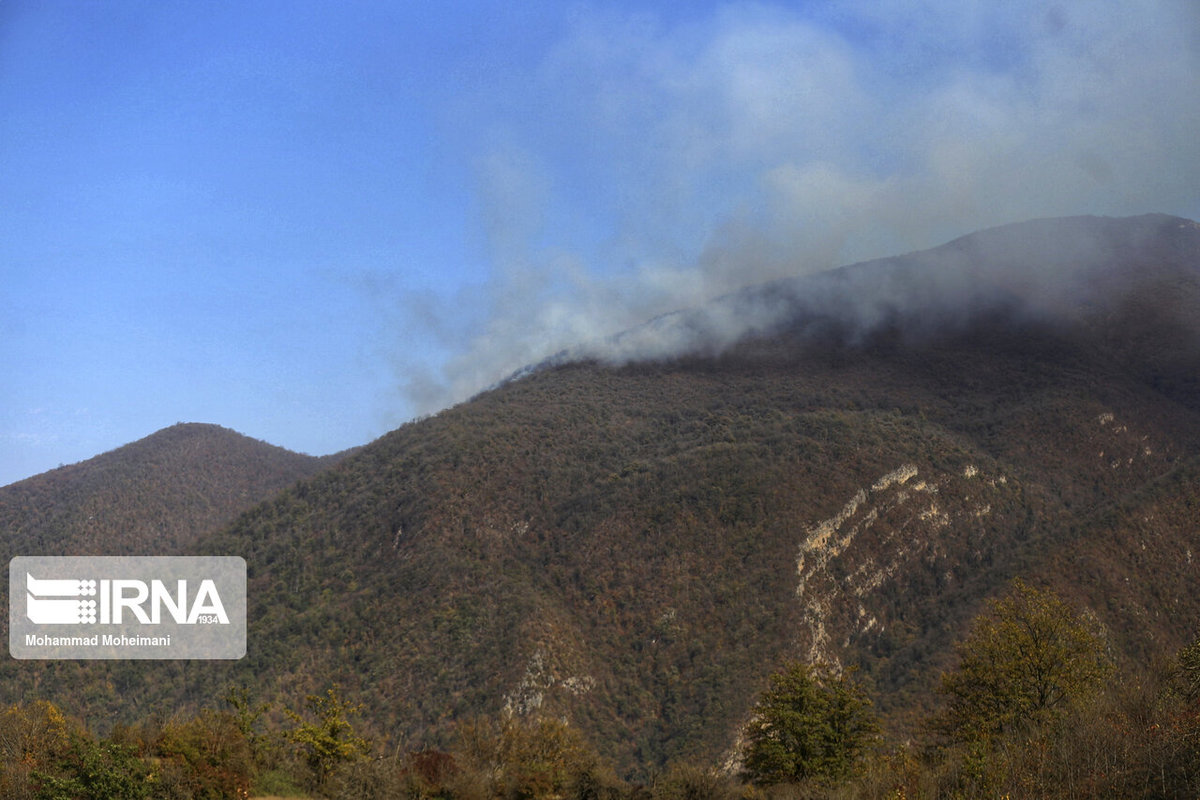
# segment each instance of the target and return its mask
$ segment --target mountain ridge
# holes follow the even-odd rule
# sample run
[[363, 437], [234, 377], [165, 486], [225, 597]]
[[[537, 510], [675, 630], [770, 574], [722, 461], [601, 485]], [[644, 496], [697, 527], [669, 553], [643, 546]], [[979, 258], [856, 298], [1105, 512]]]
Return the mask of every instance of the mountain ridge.
[[0, 530], [17, 531], [19, 537], [8, 545], [26, 550], [47, 549], [47, 554], [96, 554], [117, 545], [138, 554], [167, 553], [186, 545], [198, 535], [229, 523], [236, 515], [292, 483], [338, 460], [336, 456], [320, 458], [294, 453], [216, 425], [204, 423], [177, 423], [130, 443], [77, 463], [63, 466], [0, 488]]
[[[36, 674], [25, 664], [5, 664], [3, 678], [20, 696], [51, 696], [106, 716], [199, 703], [237, 682], [282, 703], [337, 682], [350, 700], [366, 702], [370, 732], [400, 747], [443, 744], [456, 722], [476, 714], [537, 713], [566, 717], [626, 771], [650, 769], [676, 758], [715, 763], [730, 754], [756, 691], [785, 657], [809, 657], [860, 665], [892, 730], [905, 731], [936, 702], [933, 689], [969, 619], [1015, 575], [1058, 590], [1104, 623], [1117, 658], [1132, 662], [1172, 651], [1193, 636], [1199, 615], [1194, 504], [1200, 493], [1200, 409], [1188, 380], [1198, 372], [1200, 231], [1169, 218], [1099, 221], [1120, 245], [1093, 247], [1084, 274], [1108, 276], [1095, 293], [1060, 293], [1031, 313], [1007, 295], [934, 326], [920, 304], [879, 305], [868, 329], [846, 328], [819, 303], [808, 318], [783, 318], [718, 348], [617, 364], [597, 357], [545, 366], [431, 417], [407, 424], [257, 504], [224, 528], [191, 541], [189, 553], [244, 555], [249, 568], [251, 625], [246, 659], [185, 672], [174, 664], [52, 665]], [[1015, 226], [930, 257], [931, 267], [980, 262], [1026, 228]], [[120, 689], [149, 686], [131, 710]], [[889, 268], [920, 270], [919, 252]], [[1043, 243], [1001, 247], [1005, 258]], [[867, 278], [833, 278], [856, 287]], [[1171, 313], [1146, 315], [1159, 302]]]
[[[780, 327], [807, 316], [810, 336], [834, 335], [858, 341], [901, 320], [911, 327], [918, 323], [917, 315], [932, 314], [931, 325], [939, 330], [953, 324], [966, 325], [978, 313], [1022, 311], [1043, 316], [1050, 308], [1067, 306], [1065, 295], [1076, 294], [1075, 306], [1084, 304], [1097, 287], [1088, 285], [1099, 280], [1102, 291], [1121, 291], [1127, 287], [1109, 285], [1114, 267], [1152, 241], [1161, 252], [1165, 245], [1177, 262], [1187, 247], [1194, 248], [1198, 222], [1166, 214], [1150, 213], [1132, 217], [1082, 216], [1038, 219], [1001, 225], [967, 234], [932, 248], [858, 262], [828, 270], [754, 284], [720, 295], [698, 306], [668, 312], [604, 339], [568, 348], [518, 370], [500, 383], [514, 380], [544, 368], [592, 358], [613, 365], [697, 354], [716, 356], [745, 339], [778, 335]], [[1048, 244], [1054, 239], [1069, 238], [1070, 247]], [[973, 255], [985, 255], [984, 264], [972, 263]], [[1007, 251], [1007, 258], [996, 259], [997, 251]]]

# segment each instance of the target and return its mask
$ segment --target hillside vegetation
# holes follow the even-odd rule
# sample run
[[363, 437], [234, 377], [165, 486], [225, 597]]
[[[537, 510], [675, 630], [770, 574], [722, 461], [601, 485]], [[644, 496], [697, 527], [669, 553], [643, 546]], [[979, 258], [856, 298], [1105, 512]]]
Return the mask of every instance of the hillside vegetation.
[[[244, 555], [250, 569], [249, 653], [239, 663], [4, 664], [4, 679], [17, 700], [51, 699], [95, 724], [168, 710], [195, 713], [234, 684], [290, 707], [336, 683], [350, 703], [363, 703], [360, 730], [402, 752], [450, 746], [464, 719], [562, 718], [623, 775], [645, 777], [669, 763], [732, 764], [753, 704], [775, 670], [791, 659], [857, 667], [893, 742], [917, 735], [941, 701], [936, 690], [973, 618], [1016, 577], [1052, 589], [1097, 622], [1119, 670], [1171, 656], [1194, 638], [1200, 616], [1195, 518], [1200, 496], [1200, 227], [1185, 220], [1156, 216], [1129, 220], [1045, 221], [986, 232], [932, 251], [763, 287], [720, 301], [726, 310], [773, 309], [750, 336], [698, 346], [709, 311], [683, 321], [693, 351], [635, 360], [628, 346], [648, 331], [580, 360], [559, 359], [433, 417], [403, 427], [262, 502], [214, 533], [176, 539], [178, 552]], [[25, 547], [22, 530], [5, 527], [6, 540]], [[95, 542], [110, 553], [124, 548], [115, 540]], [[655, 336], [681, 321], [658, 320]]]
[[0, 525], [9, 558], [16, 555], [170, 554], [233, 520], [236, 516], [302, 478], [312, 476], [337, 458], [314, 458], [257, 441], [212, 424], [179, 423], [128, 445], [77, 464], [69, 465], [0, 488]]

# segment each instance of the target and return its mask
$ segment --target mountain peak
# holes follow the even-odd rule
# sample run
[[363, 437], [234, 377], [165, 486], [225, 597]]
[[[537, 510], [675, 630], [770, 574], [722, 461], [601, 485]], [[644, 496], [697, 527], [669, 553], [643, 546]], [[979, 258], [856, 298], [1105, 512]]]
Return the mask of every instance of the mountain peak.
[[189, 546], [196, 537], [231, 521], [236, 514], [321, 468], [327, 460], [297, 454], [211, 423], [177, 423], [136, 441], [78, 463], [59, 468], [0, 488], [0, 530], [9, 533], [5, 540], [14, 553], [28, 555], [37, 551], [130, 554], [167, 553]]

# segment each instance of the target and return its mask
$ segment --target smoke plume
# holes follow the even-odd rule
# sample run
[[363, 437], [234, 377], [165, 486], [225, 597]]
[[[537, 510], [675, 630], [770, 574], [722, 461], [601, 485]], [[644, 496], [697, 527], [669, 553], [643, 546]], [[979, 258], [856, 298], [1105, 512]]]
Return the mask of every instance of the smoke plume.
[[[430, 325], [430, 330], [448, 330], [445, 368], [409, 382], [409, 398], [423, 412], [443, 407], [553, 353], [600, 341], [671, 311], [692, 307], [749, 285], [940, 244], [973, 230], [1031, 218], [1086, 214], [1129, 215], [1155, 211], [1195, 217], [1200, 209], [1200, 10], [1188, 0], [1069, 0], [1050, 5], [1024, 0], [1002, 4], [932, 0], [845, 0], [814, 11], [755, 4], [726, 5], [693, 22], [594, 10], [578, 12], [536, 71], [497, 83], [475, 113], [480, 229], [492, 273], [485, 287], [434, 314], [452, 316], [468, 305], [481, 313], [474, 325]], [[657, 337], [652, 324], [624, 340], [620, 357], [661, 356], [680, 343]], [[758, 322], [742, 312], [711, 320], [717, 339], [731, 339]]]

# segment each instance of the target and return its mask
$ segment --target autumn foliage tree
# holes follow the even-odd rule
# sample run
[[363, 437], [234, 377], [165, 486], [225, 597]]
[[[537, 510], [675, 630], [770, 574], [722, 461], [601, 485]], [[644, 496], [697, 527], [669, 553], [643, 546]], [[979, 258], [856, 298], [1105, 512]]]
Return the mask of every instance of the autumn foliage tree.
[[514, 797], [546, 800], [565, 796], [581, 779], [606, 781], [609, 777], [599, 773], [599, 758], [577, 730], [561, 719], [537, 716], [527, 717], [506, 714], [497, 719], [482, 717], [465, 721], [458, 726], [455, 735], [455, 749], [462, 768], [459, 777], [463, 795], [471, 796], [468, 786], [488, 797]]
[[1086, 620], [1053, 592], [1037, 589], [1018, 579], [1004, 598], [992, 601], [987, 612], [977, 617], [967, 638], [958, 645], [959, 666], [943, 676], [941, 689], [948, 702], [937, 724], [956, 741], [975, 741], [1024, 727], [1039, 727], [1058, 718], [1101, 689], [1112, 668], [1102, 637]]
[[322, 695], [307, 695], [305, 705], [308, 715], [288, 710], [287, 714], [296, 723], [296, 727], [286, 733], [286, 737], [300, 752], [310, 771], [313, 784], [316, 788], [324, 787], [330, 776], [342, 766], [364, 758], [370, 751], [369, 742], [355, 732], [349, 718], [360, 711], [360, 706], [348, 704], [340, 697], [337, 686], [332, 686]]
[[42, 776], [53, 772], [73, 755], [77, 744], [86, 734], [81, 722], [65, 715], [54, 705], [44, 700], [24, 705], [12, 705], [0, 712], [0, 796], [7, 798], [33, 798]]

